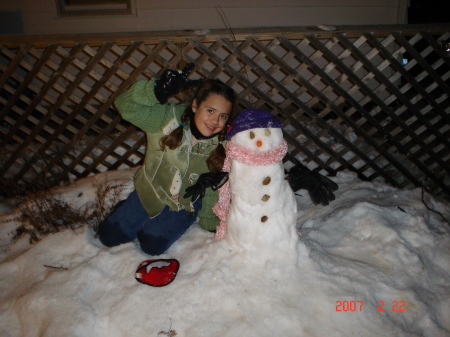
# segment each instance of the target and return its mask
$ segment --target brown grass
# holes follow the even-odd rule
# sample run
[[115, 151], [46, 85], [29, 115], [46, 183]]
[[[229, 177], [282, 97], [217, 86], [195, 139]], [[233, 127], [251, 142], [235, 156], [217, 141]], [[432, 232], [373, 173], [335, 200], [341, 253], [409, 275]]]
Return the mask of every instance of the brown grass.
[[124, 186], [111, 183], [106, 183], [103, 185], [95, 184], [96, 190], [96, 201], [87, 203], [77, 209], [57, 196], [53, 195], [51, 190], [42, 190], [27, 193], [17, 186], [13, 187], [10, 181], [6, 186], [2, 180], [0, 189], [12, 189], [18, 192], [16, 196], [16, 203], [20, 204], [15, 212], [17, 215], [2, 222], [17, 222], [21, 224], [16, 230], [13, 236], [12, 241], [16, 240], [26, 235], [29, 236], [30, 243], [34, 243], [39, 241], [44, 237], [52, 233], [60, 232], [66, 229], [76, 230], [85, 225], [91, 227], [96, 234], [100, 224], [119, 200], [119, 195]]

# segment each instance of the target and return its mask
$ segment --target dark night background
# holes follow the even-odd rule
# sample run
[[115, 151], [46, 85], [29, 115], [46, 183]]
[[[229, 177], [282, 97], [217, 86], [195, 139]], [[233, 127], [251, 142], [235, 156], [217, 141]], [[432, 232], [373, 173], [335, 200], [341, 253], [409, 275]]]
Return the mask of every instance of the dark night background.
[[450, 22], [450, 0], [410, 0], [410, 5], [408, 9], [408, 24], [434, 23], [446, 23]]

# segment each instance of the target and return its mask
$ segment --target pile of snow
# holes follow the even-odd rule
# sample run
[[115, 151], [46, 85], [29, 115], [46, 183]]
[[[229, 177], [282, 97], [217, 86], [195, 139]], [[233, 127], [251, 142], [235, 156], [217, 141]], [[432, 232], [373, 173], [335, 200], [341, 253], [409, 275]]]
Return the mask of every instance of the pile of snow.
[[[336, 198], [329, 206], [313, 205], [305, 191], [299, 191], [297, 196], [299, 237], [297, 245], [298, 260], [296, 264], [289, 261], [278, 251], [272, 251], [273, 258], [261, 264], [249, 255], [230, 251], [223, 242], [215, 242], [213, 234], [203, 230], [196, 224], [161, 258], [176, 258], [182, 263], [176, 279], [166, 287], [157, 288], [144, 285], [134, 280], [134, 272], [140, 262], [150, 258], [141, 252], [131, 243], [112, 248], [103, 247], [86, 226], [76, 233], [70, 230], [47, 236], [42, 241], [30, 246], [26, 237], [11, 243], [11, 234], [19, 224], [4, 221], [13, 217], [12, 213], [2, 214], [0, 220], [0, 337], [65, 336], [175, 336], [179, 337], [226, 336], [396, 336], [450, 336], [450, 204], [422, 194], [421, 189], [399, 190], [378, 182], [362, 182], [352, 173], [340, 172], [334, 180], [340, 185]], [[126, 186], [121, 197], [125, 198], [132, 189], [133, 169], [99, 174], [58, 190], [54, 193], [76, 207], [95, 200], [95, 185], [114, 181]], [[6, 200], [0, 207], [5, 213], [8, 209]]]

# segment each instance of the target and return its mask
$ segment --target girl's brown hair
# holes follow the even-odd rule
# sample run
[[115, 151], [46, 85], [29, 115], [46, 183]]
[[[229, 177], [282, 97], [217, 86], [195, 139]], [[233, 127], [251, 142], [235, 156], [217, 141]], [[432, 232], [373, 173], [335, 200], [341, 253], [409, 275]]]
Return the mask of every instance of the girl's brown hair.
[[[219, 80], [215, 79], [205, 79], [197, 89], [192, 100], [196, 100], [198, 106], [207, 99], [210, 94], [216, 94], [223, 97], [232, 104], [230, 116], [227, 120], [225, 127], [218, 135], [219, 144], [211, 153], [206, 161], [208, 168], [211, 172], [221, 172], [225, 158], [225, 149], [222, 143], [225, 139], [225, 138], [229, 124], [231, 123], [235, 116], [234, 112], [235, 94], [234, 90]], [[161, 150], [164, 151], [166, 146], [172, 150], [181, 145], [183, 134], [183, 126], [181, 125], [169, 134], [160, 139]], [[193, 117], [192, 104], [189, 104], [186, 108], [181, 117], [181, 123], [188, 125]]]

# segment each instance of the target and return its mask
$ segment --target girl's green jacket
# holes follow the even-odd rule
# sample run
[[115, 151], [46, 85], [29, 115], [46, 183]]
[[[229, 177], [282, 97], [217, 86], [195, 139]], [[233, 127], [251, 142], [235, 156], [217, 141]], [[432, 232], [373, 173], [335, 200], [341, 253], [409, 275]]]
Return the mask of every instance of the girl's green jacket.
[[[205, 161], [218, 144], [217, 136], [207, 140], [200, 140], [191, 146], [191, 133], [188, 126], [184, 126], [184, 132], [182, 144], [177, 148], [171, 151], [168, 147], [161, 152], [160, 138], [169, 133], [180, 125], [180, 118], [187, 105], [177, 105], [172, 103], [161, 105], [157, 100], [154, 94], [155, 77], [150, 81], [139, 81], [115, 99], [115, 105], [123, 118], [146, 132], [147, 140], [146, 153], [143, 166], [138, 170], [134, 178], [135, 187], [142, 204], [148, 213], [150, 217], [156, 217], [167, 204], [171, 210], [176, 211], [184, 209], [189, 212], [193, 211], [193, 206], [190, 199], [183, 198], [186, 188], [194, 184], [202, 173], [209, 172]], [[212, 207], [217, 201], [218, 197], [217, 192], [208, 188], [202, 201], [202, 207], [198, 214], [201, 227], [207, 230], [214, 230], [220, 221], [212, 211]], [[174, 202], [170, 196], [180, 194], [179, 203]]]

